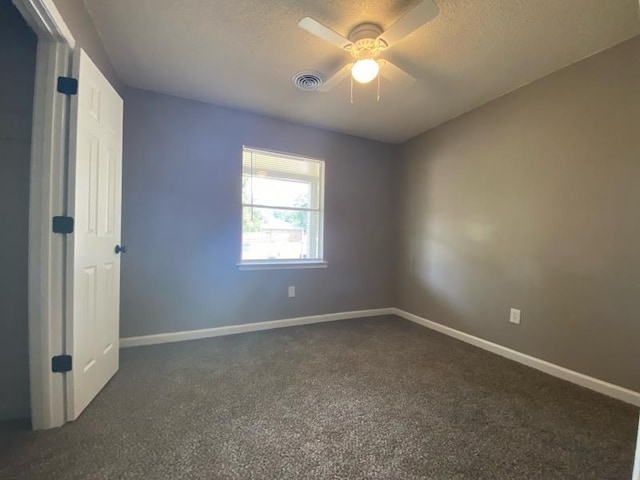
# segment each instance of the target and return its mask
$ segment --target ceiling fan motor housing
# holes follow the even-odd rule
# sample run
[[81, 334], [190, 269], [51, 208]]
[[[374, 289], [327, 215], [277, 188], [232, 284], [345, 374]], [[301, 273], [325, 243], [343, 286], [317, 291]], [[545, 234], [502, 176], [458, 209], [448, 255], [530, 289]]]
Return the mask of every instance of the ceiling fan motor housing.
[[382, 29], [378, 25], [370, 23], [363, 23], [353, 28], [348, 37], [351, 42], [356, 43], [361, 40], [369, 39], [374, 40], [383, 33]]

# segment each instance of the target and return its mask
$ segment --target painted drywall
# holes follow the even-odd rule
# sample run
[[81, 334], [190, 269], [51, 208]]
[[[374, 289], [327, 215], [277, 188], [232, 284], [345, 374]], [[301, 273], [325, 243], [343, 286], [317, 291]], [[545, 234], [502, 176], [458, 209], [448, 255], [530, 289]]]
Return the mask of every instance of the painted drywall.
[[258, 112], [295, 122], [333, 129], [360, 136], [399, 143], [521, 85], [530, 82], [601, 49], [606, 48], [640, 33], [637, 0], [436, 0], [440, 14], [393, 45], [382, 57], [393, 61], [419, 80], [409, 88], [382, 79], [380, 103], [375, 101], [377, 82], [355, 85], [355, 104], [344, 105], [349, 96], [349, 81], [341, 81], [329, 95], [309, 95], [297, 89], [288, 81], [293, 73], [305, 69], [319, 69], [327, 79], [350, 59], [296, 25], [303, 18], [310, 15], [346, 37], [362, 21], [388, 28], [421, 0], [270, 0], [215, 1], [207, 0], [84, 0], [124, 81], [132, 86]]
[[[321, 314], [392, 306], [392, 265], [390, 254], [394, 239], [391, 179], [396, 146], [362, 139], [169, 96], [127, 88], [124, 93], [123, 204], [123, 241], [129, 248], [122, 260], [121, 311], [121, 336], [126, 337]], [[325, 269], [239, 271], [237, 265], [241, 248], [241, 157], [243, 145], [321, 158], [326, 161], [325, 202], [325, 256], [329, 266]], [[286, 288], [296, 285], [296, 298], [288, 299]]]
[[11, 45], [11, 48], [0, 48], [0, 63], [2, 70], [0, 77], [0, 215], [5, 225], [0, 236], [0, 363], [3, 367], [0, 371], [0, 420], [29, 416], [28, 301], [27, 297], [28, 287], [28, 213], [31, 127], [37, 39], [11, 2], [1, 1], [0, 6], [0, 45]]
[[[640, 36], [557, 72], [422, 135], [404, 144], [398, 176], [399, 207], [403, 214], [399, 222], [398, 307], [431, 320], [591, 376], [638, 391], [640, 387], [637, 353], [640, 337], [639, 304], [640, 292], [640, 217], [637, 212], [640, 199]], [[508, 322], [511, 306], [522, 310], [522, 322], [519, 326]]]
[[83, 0], [54, 0], [54, 3], [59, 11], [72, 34], [76, 42], [76, 46], [85, 50], [89, 56], [117, 91], [121, 93], [123, 87], [104, 47], [98, 32]]

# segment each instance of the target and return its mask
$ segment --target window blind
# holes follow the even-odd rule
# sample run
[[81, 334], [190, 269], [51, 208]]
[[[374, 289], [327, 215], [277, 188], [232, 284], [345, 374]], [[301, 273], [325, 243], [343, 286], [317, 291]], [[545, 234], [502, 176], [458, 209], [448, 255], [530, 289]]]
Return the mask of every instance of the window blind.
[[322, 258], [323, 216], [324, 162], [320, 160], [282, 153], [243, 147], [242, 167], [243, 243], [242, 261], [316, 260]]

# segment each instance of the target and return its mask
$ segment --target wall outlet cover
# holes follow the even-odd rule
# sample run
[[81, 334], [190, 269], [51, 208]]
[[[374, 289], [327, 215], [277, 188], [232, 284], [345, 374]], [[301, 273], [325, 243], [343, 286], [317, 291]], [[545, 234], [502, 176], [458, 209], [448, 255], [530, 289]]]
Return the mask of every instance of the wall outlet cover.
[[295, 286], [289, 286], [288, 289], [288, 297], [290, 298], [295, 297]]
[[521, 311], [517, 309], [511, 308], [509, 321], [512, 323], [520, 325], [520, 321]]

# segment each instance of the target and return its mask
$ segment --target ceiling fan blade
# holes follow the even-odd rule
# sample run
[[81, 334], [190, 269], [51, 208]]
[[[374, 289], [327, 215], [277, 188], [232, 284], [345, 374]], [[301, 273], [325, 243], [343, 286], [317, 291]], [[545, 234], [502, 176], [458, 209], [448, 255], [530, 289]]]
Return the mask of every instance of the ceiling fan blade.
[[386, 42], [389, 46], [394, 44], [410, 34], [434, 18], [439, 14], [439, 9], [436, 3], [432, 0], [424, 0], [398, 20], [386, 31], [381, 34], [378, 38]]
[[342, 49], [352, 44], [353, 43], [328, 27], [309, 17], [306, 17], [299, 21], [298, 26], [303, 29], [316, 36]]
[[413, 76], [406, 72], [390, 62], [388, 61], [384, 60], [381, 61], [380, 74], [387, 79], [404, 87], [408, 87], [414, 84], [416, 80]]
[[325, 81], [318, 89], [318, 91], [323, 92], [328, 92], [336, 86], [343, 80], [350, 75], [351, 69], [353, 64], [350, 63], [346, 65], [337, 72], [332, 76]]

